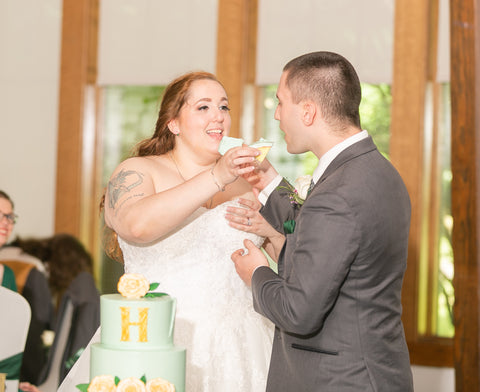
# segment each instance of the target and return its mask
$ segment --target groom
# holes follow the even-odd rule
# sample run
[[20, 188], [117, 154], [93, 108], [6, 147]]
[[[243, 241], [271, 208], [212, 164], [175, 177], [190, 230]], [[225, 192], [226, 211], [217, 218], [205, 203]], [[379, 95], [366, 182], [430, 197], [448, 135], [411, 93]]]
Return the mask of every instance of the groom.
[[314, 187], [300, 209], [292, 205], [277, 173], [269, 163], [262, 165], [256, 186], [261, 192], [259, 198], [264, 204], [260, 214], [280, 232], [285, 221], [295, 219], [294, 232], [288, 233], [278, 260], [278, 274], [269, 268], [261, 251], [247, 240], [248, 255], [239, 250], [232, 255], [238, 274], [252, 289], [255, 310], [276, 324], [267, 390], [273, 392], [309, 391], [362, 392], [372, 391], [407, 392], [413, 391], [409, 356], [401, 320], [401, 287], [406, 265], [410, 215], [410, 201], [405, 185], [394, 167], [383, 157], [366, 131], [362, 131], [359, 116], [361, 89], [358, 77], [352, 65], [340, 55], [329, 52], [315, 52], [293, 59], [284, 68], [277, 91], [278, 104], [275, 115], [285, 136], [288, 152], [296, 154], [312, 151], [320, 160], [313, 174]]

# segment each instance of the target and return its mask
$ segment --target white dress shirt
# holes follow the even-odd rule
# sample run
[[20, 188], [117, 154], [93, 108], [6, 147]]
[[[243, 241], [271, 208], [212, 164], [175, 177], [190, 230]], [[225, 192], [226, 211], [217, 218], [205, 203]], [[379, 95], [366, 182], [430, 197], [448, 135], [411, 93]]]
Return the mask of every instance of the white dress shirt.
[[[314, 171], [312, 178], [315, 184], [320, 178], [323, 174], [326, 169], [329, 165], [341, 152], [347, 148], [363, 139], [368, 138], [368, 132], [364, 130], [346, 139], [340, 143], [336, 145], [329, 150], [320, 158], [317, 166]], [[264, 205], [270, 195], [280, 183], [283, 177], [279, 174], [259, 193], [258, 200]]]

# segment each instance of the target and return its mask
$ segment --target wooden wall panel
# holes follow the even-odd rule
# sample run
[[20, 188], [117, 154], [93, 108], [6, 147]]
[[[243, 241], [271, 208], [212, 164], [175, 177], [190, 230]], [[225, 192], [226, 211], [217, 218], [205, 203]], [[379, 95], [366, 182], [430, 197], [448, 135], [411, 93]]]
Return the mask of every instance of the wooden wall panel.
[[65, 232], [77, 236], [91, 250], [90, 239], [84, 236], [90, 231], [85, 227], [89, 214], [90, 204], [95, 202], [91, 197], [91, 185], [94, 167], [95, 130], [91, 128], [94, 123], [95, 104], [92, 100], [96, 94], [86, 93], [89, 85], [92, 89], [96, 79], [96, 64], [98, 9], [98, 0], [64, 0], [63, 5], [60, 84], [59, 101], [56, 201], [55, 232]]
[[478, 244], [480, 240], [479, 231], [480, 218], [479, 214], [480, 190], [479, 166], [480, 156], [480, 117], [479, 113], [480, 103], [480, 56], [479, 52], [480, 40], [480, 0], [450, 1], [451, 61], [452, 139], [452, 212], [454, 221], [453, 236], [453, 247], [455, 264], [454, 283], [456, 301], [454, 308], [455, 329], [454, 354], [456, 381], [456, 391], [480, 392], [479, 337], [480, 297], [479, 288], [479, 270], [480, 256]]
[[254, 79], [256, 44], [256, 32], [257, 0], [219, 0], [217, 40], [217, 56], [216, 75], [224, 86], [228, 94], [231, 111], [232, 124], [230, 136], [237, 137], [241, 134], [241, 120], [244, 101], [244, 91], [246, 84]]
[[420, 250], [420, 243], [422, 179], [423, 136], [425, 92], [427, 79], [428, 59], [428, 0], [404, 0], [396, 3], [395, 13], [393, 92], [391, 123], [390, 157], [393, 163], [404, 179], [410, 195], [412, 206], [411, 228], [410, 232], [408, 265], [403, 288], [404, 313], [403, 318], [407, 340], [414, 340], [416, 328], [416, 300], [418, 288], [417, 273]]
[[428, 90], [434, 91], [436, 64], [438, 9], [438, 0], [404, 0], [396, 2], [395, 12], [394, 61], [390, 154], [392, 162], [402, 175], [408, 189], [412, 204], [412, 210], [407, 269], [404, 281], [402, 296], [403, 308], [403, 321], [412, 364], [432, 366], [453, 366], [452, 339], [418, 336], [418, 325], [419, 269], [422, 255], [421, 245], [422, 237], [430, 228], [434, 220], [426, 222], [425, 218], [431, 210], [430, 189], [427, 185], [431, 179], [430, 163], [434, 156], [433, 145], [425, 145], [425, 118], [432, 113], [426, 113], [426, 105], [434, 105], [433, 94], [427, 94]]

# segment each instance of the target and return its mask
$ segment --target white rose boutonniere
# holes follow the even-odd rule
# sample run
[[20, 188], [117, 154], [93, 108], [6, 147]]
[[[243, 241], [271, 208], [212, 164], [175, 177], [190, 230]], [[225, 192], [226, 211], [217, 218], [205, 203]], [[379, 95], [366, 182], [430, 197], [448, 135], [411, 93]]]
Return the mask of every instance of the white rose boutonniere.
[[289, 197], [292, 204], [298, 205], [302, 205], [308, 194], [310, 186], [312, 179], [312, 175], [305, 175], [297, 178], [294, 183], [294, 187], [289, 183], [287, 187], [283, 186], [278, 187], [289, 190]]
[[312, 180], [312, 176], [310, 175], [303, 175], [305, 176], [301, 176], [296, 179], [294, 185], [299, 197], [303, 200], [305, 200], [308, 194], [310, 186]]

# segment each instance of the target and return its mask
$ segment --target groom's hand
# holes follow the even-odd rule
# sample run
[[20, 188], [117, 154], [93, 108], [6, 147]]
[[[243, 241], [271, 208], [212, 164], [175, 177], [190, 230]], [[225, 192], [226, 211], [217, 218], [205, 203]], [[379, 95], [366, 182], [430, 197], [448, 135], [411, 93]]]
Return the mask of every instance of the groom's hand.
[[264, 161], [259, 165], [253, 171], [243, 174], [244, 179], [249, 182], [251, 186], [259, 191], [263, 190], [273, 179], [275, 179], [278, 173], [268, 160], [264, 158]]
[[255, 246], [251, 240], [245, 239], [244, 241], [244, 245], [248, 252], [249, 253], [245, 254], [244, 249], [240, 249], [234, 252], [231, 256], [231, 258], [235, 265], [236, 270], [241, 279], [250, 287], [253, 274], [256, 268], [262, 266], [269, 266], [268, 262], [265, 256], [260, 249]]

